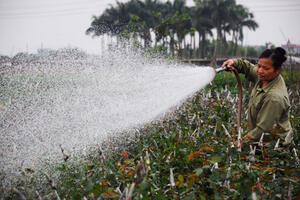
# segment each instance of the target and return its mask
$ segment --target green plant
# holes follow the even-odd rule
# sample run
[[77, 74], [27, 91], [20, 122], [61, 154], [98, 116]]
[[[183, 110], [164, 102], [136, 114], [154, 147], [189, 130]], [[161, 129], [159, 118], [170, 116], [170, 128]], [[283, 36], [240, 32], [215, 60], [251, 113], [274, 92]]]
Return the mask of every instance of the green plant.
[[[299, 90], [294, 90], [294, 84], [290, 84], [291, 116], [291, 121], [294, 133], [294, 144], [287, 146], [280, 146], [274, 149], [276, 141], [259, 146], [255, 155], [250, 154], [249, 145], [242, 144], [242, 152], [238, 150], [236, 141], [237, 137], [236, 122], [236, 90], [234, 82], [221, 74], [216, 77], [212, 86], [198, 93], [187, 101], [178, 109], [164, 118], [154, 122], [135, 132], [126, 133], [122, 136], [110, 138], [101, 145], [101, 149], [94, 148], [87, 157], [83, 157], [52, 166], [48, 173], [55, 180], [57, 191], [61, 198], [72, 199], [81, 199], [85, 197], [91, 199], [100, 197], [104, 199], [118, 199], [123, 195], [137, 199], [250, 199], [252, 195], [256, 195], [258, 199], [287, 199], [292, 196], [294, 200], [300, 197], [300, 180], [299, 157], [295, 153], [299, 153], [299, 129], [300, 123], [299, 112]], [[30, 198], [34, 198], [36, 189], [44, 197], [55, 199], [55, 194], [47, 182], [43, 173], [28, 171], [24, 171], [22, 180], [18, 185], [21, 192]], [[249, 91], [245, 89], [245, 96], [244, 107], [246, 107]], [[243, 115], [242, 128], [246, 130], [245, 112]], [[224, 83], [229, 86], [223, 88]]]

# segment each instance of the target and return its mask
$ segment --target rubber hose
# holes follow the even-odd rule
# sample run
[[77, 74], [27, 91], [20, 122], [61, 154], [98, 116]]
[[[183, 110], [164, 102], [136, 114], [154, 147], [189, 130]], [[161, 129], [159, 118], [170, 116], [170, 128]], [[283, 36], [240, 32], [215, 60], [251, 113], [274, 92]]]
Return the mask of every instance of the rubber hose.
[[237, 80], [239, 89], [238, 107], [237, 120], [237, 129], [238, 133], [239, 133], [241, 125], [241, 121], [242, 105], [242, 100], [243, 96], [242, 85], [240, 77], [238, 72], [237, 69], [233, 68], [233, 71]]

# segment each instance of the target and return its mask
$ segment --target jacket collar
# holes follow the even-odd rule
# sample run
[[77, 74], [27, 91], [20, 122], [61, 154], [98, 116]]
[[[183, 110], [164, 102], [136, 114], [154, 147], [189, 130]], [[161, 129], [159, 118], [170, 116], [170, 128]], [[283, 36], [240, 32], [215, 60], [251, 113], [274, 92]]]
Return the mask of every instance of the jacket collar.
[[263, 81], [258, 81], [257, 86], [257, 91], [261, 92], [265, 92], [265, 93], [269, 91], [272, 87], [280, 81], [281, 77], [280, 73], [277, 77], [270, 82], [268, 83], [266, 87], [262, 88], [260, 86], [262, 82]]

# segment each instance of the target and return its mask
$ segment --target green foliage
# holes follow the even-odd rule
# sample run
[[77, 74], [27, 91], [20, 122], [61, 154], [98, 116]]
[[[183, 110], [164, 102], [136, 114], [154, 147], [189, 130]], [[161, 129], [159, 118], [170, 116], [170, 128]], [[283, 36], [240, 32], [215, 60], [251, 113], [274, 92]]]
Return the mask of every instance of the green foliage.
[[[274, 150], [275, 142], [265, 143], [263, 147], [258, 147], [257, 153], [253, 158], [249, 152], [249, 145], [243, 143], [241, 152], [237, 151], [236, 142], [237, 133], [236, 128], [236, 85], [232, 74], [218, 74], [212, 85], [208, 89], [201, 91], [178, 109], [172, 114], [159, 121], [155, 122], [136, 132], [128, 134], [124, 134], [122, 138], [111, 138], [102, 145], [102, 151], [91, 151], [89, 156], [83, 159], [66, 162], [53, 167], [52, 174], [60, 174], [56, 180], [57, 186], [57, 191], [61, 198], [76, 199], [99, 197], [103, 199], [119, 199], [123, 191], [127, 191], [134, 185], [133, 199], [250, 199], [253, 191], [259, 199], [288, 199], [289, 193], [294, 200], [300, 197], [300, 176], [299, 161], [294, 152], [294, 147], [299, 155], [299, 132], [300, 126], [299, 89], [294, 87], [297, 83], [290, 86], [290, 98], [292, 103], [291, 112], [291, 121], [294, 133], [294, 143], [290, 146], [280, 146]], [[23, 181], [20, 185], [25, 189], [23, 193], [34, 199], [34, 191], [38, 190], [43, 197], [54, 198], [54, 193], [47, 184], [43, 176], [32, 170], [25, 170], [24, 177], [30, 177], [31, 183]], [[250, 94], [247, 88], [244, 103], [245, 109]], [[247, 124], [243, 113], [242, 129], [246, 130]], [[228, 138], [222, 125], [227, 129], [232, 138]], [[111, 143], [116, 139], [123, 142]]]
[[[155, 46], [159, 43], [165, 48], [169, 49], [173, 57], [177, 53], [177, 57], [183, 58], [189, 55], [205, 57], [214, 57], [217, 51], [221, 51], [219, 56], [230, 55], [238, 55], [238, 43], [243, 41], [243, 31], [245, 27], [251, 30], [255, 30], [258, 26], [254, 19], [253, 14], [244, 7], [231, 0], [222, 1], [220, 0], [207, 0], [195, 1], [196, 6], [188, 7], [185, 0], [178, 0], [163, 2], [155, 0], [145, 0], [141, 1], [131, 0], [125, 3], [117, 2], [117, 6], [112, 6], [106, 10], [98, 17], [94, 16], [90, 26], [86, 31], [86, 34], [91, 34], [94, 36], [108, 35], [118, 37], [122, 36], [126, 38], [138, 37], [144, 41], [144, 47], [150, 47], [152, 42], [151, 33], [155, 33], [154, 38]], [[226, 34], [232, 35], [233, 48], [230, 50], [231, 54], [226, 54], [228, 43], [226, 39]], [[216, 38], [218, 42], [210, 49], [205, 41], [208, 40], [207, 36], [211, 36], [211, 39]], [[199, 38], [199, 44], [197, 48], [195, 41], [196, 32], [198, 32]], [[249, 55], [253, 57], [256, 53], [253, 49], [249, 49]], [[217, 37], [215, 37], [212, 29], [217, 29]], [[192, 38], [190, 42], [185, 41], [188, 35]], [[193, 53], [186, 53], [189, 51]]]
[[257, 50], [253, 47], [246, 47], [246, 55], [244, 56], [251, 57], [259, 57], [259, 51]]
[[[299, 65], [296, 65], [296, 68], [298, 68], [298, 70], [294, 70], [284, 69], [281, 73], [281, 74], [286, 81], [285, 81], [287, 86], [292, 87], [296, 87], [298, 86], [299, 88], [300, 78], [300, 74]], [[294, 84], [297, 83], [299, 84]]]
[[[236, 45], [236, 44], [230, 41], [228, 41], [224, 51], [226, 56], [231, 56], [244, 57], [248, 57], [257, 58], [260, 54], [261, 52], [253, 47], [248, 46], [244, 47], [240, 45]], [[236, 51], [235, 53], [235, 49], [236, 47]]]

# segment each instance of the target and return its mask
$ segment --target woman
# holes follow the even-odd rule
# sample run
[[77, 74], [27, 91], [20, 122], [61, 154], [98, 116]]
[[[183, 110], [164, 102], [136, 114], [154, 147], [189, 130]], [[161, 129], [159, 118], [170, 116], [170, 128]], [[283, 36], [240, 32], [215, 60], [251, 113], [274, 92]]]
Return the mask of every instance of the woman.
[[266, 139], [271, 140], [279, 138], [284, 139], [291, 130], [291, 125], [289, 119], [289, 114], [290, 104], [287, 89], [284, 80], [280, 74], [282, 63], [287, 59], [285, 55], [286, 53], [283, 48], [279, 47], [275, 49], [267, 49], [262, 53], [256, 66], [245, 60], [239, 59], [230, 59], [224, 62], [222, 66], [227, 66], [228, 70], [232, 71], [233, 67], [237, 69], [239, 73], [244, 73], [247, 79], [255, 83], [253, 90], [252, 88], [251, 96], [248, 107], [248, 133], [244, 138], [245, 142], [257, 142], [263, 133], [270, 134]]

